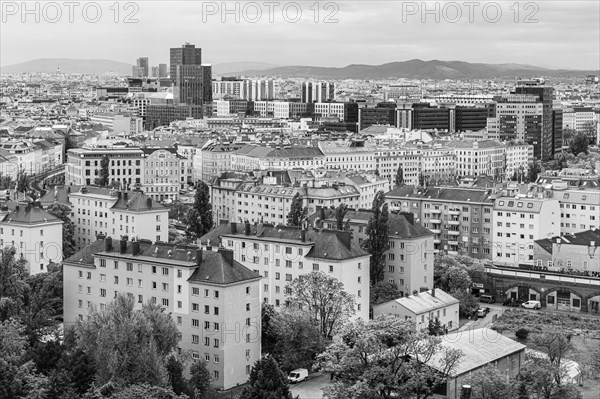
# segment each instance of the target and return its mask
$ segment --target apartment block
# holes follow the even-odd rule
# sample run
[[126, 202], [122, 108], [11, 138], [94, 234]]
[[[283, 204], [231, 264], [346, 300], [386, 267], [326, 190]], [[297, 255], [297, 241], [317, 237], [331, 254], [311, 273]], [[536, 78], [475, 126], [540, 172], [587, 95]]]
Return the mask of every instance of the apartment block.
[[[410, 213], [389, 213], [388, 228], [389, 249], [385, 252], [386, 262], [384, 273], [384, 280], [396, 285], [402, 296], [409, 295], [415, 291], [419, 291], [424, 287], [433, 288], [434, 234], [414, 220], [414, 215]], [[360, 246], [368, 237], [367, 232], [368, 221], [372, 215], [371, 211], [349, 209], [344, 218], [344, 224], [351, 233], [353, 242]], [[320, 228], [337, 229], [337, 223], [334, 210], [330, 208], [318, 208], [317, 212], [309, 216], [309, 224]]]
[[557, 235], [561, 232], [559, 218], [560, 209], [558, 200], [541, 196], [541, 198], [515, 197], [502, 197], [495, 199], [493, 213], [493, 260], [496, 264], [512, 266], [517, 266], [521, 264], [528, 265], [534, 265], [534, 241]]
[[110, 148], [98, 147], [91, 148], [81, 148], [71, 149], [67, 151], [67, 163], [65, 169], [65, 180], [66, 184], [82, 185], [90, 185], [95, 184], [95, 180], [100, 177], [101, 165], [102, 159], [105, 155], [109, 157], [109, 180], [126, 187], [136, 184], [142, 184], [143, 173], [142, 172], [142, 164], [144, 156], [144, 152], [139, 148], [135, 147], [114, 147]]
[[374, 158], [375, 147], [368, 143], [362, 140], [354, 140], [349, 142], [335, 141], [319, 141], [318, 146], [324, 155], [325, 159], [325, 167], [329, 169], [353, 170], [360, 171], [370, 171], [376, 169], [375, 156]]
[[117, 240], [100, 236], [98, 240], [63, 262], [64, 271], [63, 284], [73, 289], [65, 290], [64, 303], [65, 324], [70, 325], [85, 320], [92, 308], [103, 310], [119, 293], [133, 298], [137, 308], [149, 302], [162, 306], [175, 322], [182, 336], [179, 346], [180, 351], [189, 351], [194, 360], [203, 359], [212, 378], [211, 384], [217, 389], [229, 389], [247, 381], [252, 365], [261, 357], [260, 336], [261, 315], [260, 304], [260, 277], [234, 259], [232, 251], [221, 248], [217, 251], [202, 251], [196, 247], [139, 241]]
[[497, 178], [503, 177], [505, 171], [505, 146], [500, 142], [493, 140], [474, 141], [468, 140], [452, 141], [447, 143], [448, 147], [453, 149], [456, 157], [455, 172], [457, 176], [474, 176], [485, 175]]
[[0, 248], [11, 247], [15, 249], [15, 258], [22, 258], [26, 260], [28, 271], [32, 275], [47, 271], [48, 263], [58, 264], [62, 262], [63, 246], [62, 240], [63, 236], [62, 228], [63, 222], [59, 219], [43, 210], [39, 203], [30, 203], [26, 205], [16, 205], [14, 209], [6, 214], [0, 222]]
[[97, 236], [101, 234], [107, 236], [120, 236], [124, 235], [141, 239], [164, 242], [168, 242], [168, 209], [163, 205], [153, 200], [140, 191], [125, 192], [92, 186], [93, 187], [82, 187], [77, 191], [72, 191], [67, 195], [72, 208], [72, 220], [75, 226], [75, 242], [78, 248], [82, 248], [94, 242]]
[[354, 318], [369, 319], [369, 255], [356, 244], [352, 242], [349, 232], [334, 231], [328, 230], [302, 229], [280, 225], [240, 223], [222, 223], [200, 239], [201, 244], [213, 246], [220, 245], [233, 251], [235, 260], [262, 276], [261, 283], [261, 299], [279, 308], [286, 306], [287, 296], [292, 295], [288, 285], [296, 278], [314, 271], [320, 271], [336, 279], [344, 285], [344, 290], [355, 297], [356, 311]]
[[386, 202], [390, 205], [390, 209], [414, 214], [414, 219], [433, 233], [434, 252], [442, 251], [452, 255], [460, 253], [476, 259], [492, 259], [493, 225], [493, 215], [494, 197], [491, 190], [447, 187], [420, 187], [400, 186], [385, 194]]

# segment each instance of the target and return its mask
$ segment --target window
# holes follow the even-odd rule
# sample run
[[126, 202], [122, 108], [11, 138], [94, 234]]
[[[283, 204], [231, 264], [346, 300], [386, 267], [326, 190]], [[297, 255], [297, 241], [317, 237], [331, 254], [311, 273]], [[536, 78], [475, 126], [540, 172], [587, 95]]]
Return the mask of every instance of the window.
[[206, 305], [204, 307], [204, 313], [206, 314], [210, 314], [210, 306]]
[[219, 309], [218, 307], [214, 307], [214, 315], [219, 315]]
[[[215, 380], [219, 379], [219, 371], [214, 370], [216, 371], [213, 372], [213, 376]], [[218, 347], [217, 345], [216, 347]]]
[[217, 348], [219, 347], [219, 339], [214, 339], [214, 347]]
[[129, 271], [133, 271], [133, 263], [127, 262], [126, 265], [126, 270]]
[[246, 287], [246, 295], [249, 295], [250, 293], [250, 287]]
[[168, 276], [169, 272], [169, 268], [167, 268], [163, 267], [162, 270], [162, 275], [167, 276]]
[[167, 298], [163, 298], [162, 301], [162, 305], [168, 307], [169, 305], [169, 300]]
[[219, 292], [220, 291], [216, 290], [214, 292], [214, 298], [217, 299], [219, 298]]
[[210, 339], [209, 337], [205, 337], [205, 346], [210, 346]]
[[214, 363], [217, 363], [218, 365], [219, 361], [219, 357], [218, 355], [214, 355]]
[[319, 264], [315, 263], [313, 265], [313, 269], [314, 271], [318, 271], [319, 269]]
[[114, 269], [118, 269], [119, 262], [118, 261], [114, 261]]
[[250, 303], [247, 303], [246, 306], [246, 311], [250, 311]]
[[100, 289], [100, 296], [102, 297], [106, 297], [106, 289]]
[[199, 336], [197, 335], [192, 335], [192, 343], [195, 344], [199, 344]]

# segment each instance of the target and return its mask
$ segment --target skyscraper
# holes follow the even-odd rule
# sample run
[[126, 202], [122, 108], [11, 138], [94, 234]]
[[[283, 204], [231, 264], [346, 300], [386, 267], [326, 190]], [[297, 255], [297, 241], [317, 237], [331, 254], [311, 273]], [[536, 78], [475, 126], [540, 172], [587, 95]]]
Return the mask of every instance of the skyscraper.
[[150, 76], [149, 73], [149, 61], [148, 57], [141, 57], [136, 60], [136, 65], [133, 69], [133, 73], [134, 77], [146, 77]]
[[201, 48], [195, 48], [195, 45], [187, 43], [180, 48], [170, 48], [170, 77], [173, 81], [175, 78], [176, 69], [177, 65], [201, 65]]
[[158, 77], [164, 78], [162, 77], [167, 77], [167, 64], [159, 64], [158, 67], [159, 70]]
[[527, 142], [534, 145], [534, 158], [544, 161], [553, 159], [555, 144], [554, 146], [553, 117], [553, 97], [554, 91], [553, 87], [544, 86], [544, 80], [538, 79], [537, 80], [519, 81], [515, 90], [515, 94], [527, 94], [537, 96], [542, 105], [542, 117], [540, 133], [534, 138], [526, 138]]
[[335, 87], [334, 83], [330, 82], [302, 82], [301, 102], [311, 103], [314, 102], [325, 102], [334, 100], [335, 94]]
[[175, 65], [174, 71], [173, 88], [174, 103], [178, 104], [197, 105], [202, 105], [204, 95], [203, 86], [203, 67], [200, 65], [180, 65]]

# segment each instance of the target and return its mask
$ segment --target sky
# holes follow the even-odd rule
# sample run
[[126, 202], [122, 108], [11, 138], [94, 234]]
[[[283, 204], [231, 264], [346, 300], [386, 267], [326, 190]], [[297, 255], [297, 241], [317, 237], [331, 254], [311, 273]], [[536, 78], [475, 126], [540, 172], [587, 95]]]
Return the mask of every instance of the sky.
[[0, 0], [0, 65], [9, 65], [39, 58], [109, 59], [134, 64], [137, 57], [149, 57], [150, 65], [169, 62], [169, 49], [189, 42], [203, 49], [203, 62], [214, 64], [244, 61], [268, 63], [278, 65], [345, 66], [351, 64], [378, 64], [412, 59], [525, 64], [554, 68], [583, 69], [600, 69], [600, 2], [596, 0], [478, 1], [432, 1], [376, 0], [300, 1], [267, 0], [247, 1], [191, 1], [158, 0], [128, 1], [75, 0], [73, 7], [66, 1], [26, 2], [26, 10], [21, 1]]

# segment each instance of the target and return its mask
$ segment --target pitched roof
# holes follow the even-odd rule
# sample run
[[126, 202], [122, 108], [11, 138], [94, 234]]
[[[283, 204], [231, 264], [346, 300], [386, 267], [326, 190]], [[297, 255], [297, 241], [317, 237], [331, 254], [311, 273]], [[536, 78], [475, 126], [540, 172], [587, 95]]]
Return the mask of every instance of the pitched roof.
[[493, 200], [490, 196], [490, 190], [450, 187], [420, 187], [416, 188], [416, 193], [413, 193], [414, 187], [412, 186], [397, 187], [385, 194], [386, 199], [415, 198], [425, 199], [433, 201], [462, 202], [485, 203], [492, 204]]
[[547, 251], [552, 253], [554, 242], [555, 244], [559, 238], [561, 245], [572, 245], [589, 247], [593, 241], [595, 247], [600, 247], [600, 229], [596, 229], [592, 230], [587, 230], [563, 235], [545, 239], [535, 240], [536, 243]]
[[153, 200], [141, 191], [131, 191], [131, 192], [123, 194], [119, 196], [117, 202], [110, 209], [116, 209], [132, 211], [137, 212], [144, 212], [151, 211], [164, 210], [167, 208], [162, 204]]
[[189, 277], [188, 281], [192, 282], [218, 284], [231, 284], [239, 282], [262, 278], [259, 274], [249, 269], [233, 259], [233, 253], [229, 259], [225, 252], [233, 252], [222, 249], [219, 249], [218, 252], [208, 251], [203, 251], [203, 259], [201, 263], [195, 270], [193, 274]]
[[[305, 240], [302, 241], [300, 228], [288, 226], [275, 226], [271, 224], [259, 224], [249, 225], [251, 234], [245, 235], [245, 223], [237, 223], [225, 222], [220, 224], [199, 239], [201, 243], [207, 243], [212, 246], [219, 246], [221, 242], [221, 237], [230, 236], [239, 238], [244, 237], [248, 240], [254, 240], [283, 243], [304, 244], [311, 247], [306, 257], [320, 259], [339, 260], [343, 260], [369, 256], [369, 254], [360, 248], [356, 243], [352, 242], [349, 232], [344, 232], [324, 229], [320, 230], [309, 229], [305, 231]], [[232, 228], [235, 224], [235, 232], [232, 232]]]
[[40, 207], [30, 203], [26, 206], [21, 205], [17, 207], [3, 218], [2, 223], [34, 224], [55, 223], [63, 223], [60, 219], [52, 215], [45, 211]]
[[435, 289], [435, 293], [431, 290], [421, 292], [415, 295], [409, 295], [375, 306], [374, 308], [380, 307], [392, 303], [392, 302], [404, 308], [417, 315], [435, 310], [454, 304], [459, 303], [459, 300], [444, 291], [440, 289]]
[[[504, 357], [525, 350], [526, 346], [502, 335], [495, 331], [485, 328], [470, 331], [467, 333], [459, 331], [449, 334], [440, 342], [444, 347], [450, 349], [459, 349], [464, 355], [460, 360], [452, 373], [453, 376], [459, 376], [473, 370], [477, 369]], [[442, 351], [438, 351], [432, 360], [431, 365], [435, 367], [441, 359], [443, 355]]]

